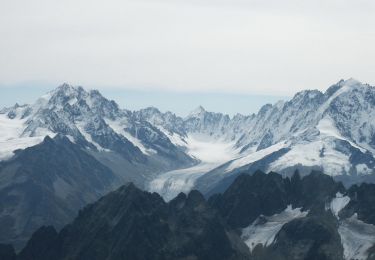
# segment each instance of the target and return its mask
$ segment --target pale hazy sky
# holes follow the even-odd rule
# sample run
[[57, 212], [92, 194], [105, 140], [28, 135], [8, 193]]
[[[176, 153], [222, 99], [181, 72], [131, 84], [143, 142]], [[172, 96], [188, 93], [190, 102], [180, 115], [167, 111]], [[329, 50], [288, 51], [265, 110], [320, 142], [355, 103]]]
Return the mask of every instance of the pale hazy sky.
[[38, 84], [56, 86], [64, 82], [97, 88], [184, 92], [258, 95], [289, 96], [302, 89], [325, 89], [340, 79], [353, 77], [363, 82], [375, 85], [375, 0], [369, 0], [215, 0], [99, 0], [0, 0], [0, 89], [15, 85], [34, 86]]

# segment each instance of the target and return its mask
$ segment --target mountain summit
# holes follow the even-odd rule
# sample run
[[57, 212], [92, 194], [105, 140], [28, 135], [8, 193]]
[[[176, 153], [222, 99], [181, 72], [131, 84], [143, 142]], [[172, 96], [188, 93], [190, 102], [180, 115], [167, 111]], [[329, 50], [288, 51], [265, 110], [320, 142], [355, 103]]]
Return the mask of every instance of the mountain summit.
[[198, 106], [197, 108], [191, 111], [187, 117], [187, 118], [196, 117], [201, 117], [206, 111], [202, 106]]

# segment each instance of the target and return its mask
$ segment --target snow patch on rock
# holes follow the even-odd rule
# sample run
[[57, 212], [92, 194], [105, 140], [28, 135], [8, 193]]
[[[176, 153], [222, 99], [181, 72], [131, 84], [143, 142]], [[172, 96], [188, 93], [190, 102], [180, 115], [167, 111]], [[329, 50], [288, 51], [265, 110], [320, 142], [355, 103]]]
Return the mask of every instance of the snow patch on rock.
[[115, 120], [105, 119], [105, 121], [117, 134], [121, 135], [131, 142], [134, 146], [138, 147], [142, 152], [144, 154], [149, 155], [154, 154], [157, 152], [156, 151], [152, 149], [148, 149], [144, 146], [140, 140], [130, 134], [129, 132], [125, 131], [126, 125], [127, 122], [123, 120]]
[[363, 260], [367, 259], [368, 255], [368, 251], [375, 243], [375, 226], [370, 224], [365, 223], [357, 218], [357, 214], [354, 214], [352, 217], [341, 221], [338, 230], [344, 250], [344, 259], [349, 260], [354, 259]]
[[338, 220], [339, 218], [338, 213], [350, 202], [350, 198], [347, 196], [345, 196], [339, 192], [337, 192], [335, 198], [333, 198], [330, 204], [330, 208], [331, 212], [335, 215]]
[[267, 148], [254, 152], [242, 157], [235, 160], [230, 163], [225, 170], [225, 172], [229, 172], [237, 168], [241, 167], [259, 160], [265, 157], [266, 156], [278, 151], [284, 148], [286, 148], [290, 145], [286, 142], [281, 142]]
[[256, 219], [252, 224], [242, 230], [242, 234], [241, 237], [252, 252], [256, 245], [261, 244], [264, 246], [268, 246], [273, 243], [277, 234], [285, 224], [295, 219], [305, 217], [308, 213], [308, 211], [301, 211], [301, 208], [295, 208], [294, 210], [290, 204], [285, 210], [280, 213], [270, 216], [261, 216]]

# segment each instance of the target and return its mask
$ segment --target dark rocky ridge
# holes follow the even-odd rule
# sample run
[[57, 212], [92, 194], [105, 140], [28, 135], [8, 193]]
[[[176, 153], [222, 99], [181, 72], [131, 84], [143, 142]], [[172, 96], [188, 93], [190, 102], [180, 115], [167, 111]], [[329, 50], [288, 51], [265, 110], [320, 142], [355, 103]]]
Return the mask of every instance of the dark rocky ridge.
[[[53, 227], [44, 227], [35, 232], [27, 245], [18, 256], [18, 260], [71, 259], [194, 259], [278, 259], [282, 260], [293, 259], [343, 259], [343, 249], [338, 231], [338, 220], [326, 206], [338, 192], [348, 194], [353, 201], [342, 210], [340, 216], [352, 211], [360, 212], [359, 219], [368, 223], [372, 221], [372, 208], [366, 210], [369, 205], [374, 204], [375, 185], [364, 185], [346, 190], [341, 183], [334, 182], [332, 178], [317, 172], [301, 178], [297, 172], [290, 178], [283, 178], [277, 173], [265, 174], [259, 171], [252, 175], [240, 175], [224, 193], [213, 196], [207, 202], [200, 192], [194, 190], [187, 195], [181, 193], [167, 204], [158, 194], [141, 191], [132, 184], [126, 185], [84, 208], [73, 222], [57, 233]], [[252, 223], [254, 219], [262, 215], [271, 215], [282, 212], [288, 204], [308, 211], [308, 216], [292, 220], [282, 226], [273, 243], [266, 247], [258, 244], [251, 253], [240, 237], [241, 229]], [[9, 247], [1, 252], [11, 252]]]
[[71, 142], [64, 136], [58, 135], [53, 139], [47, 137], [38, 145], [17, 152], [14, 158], [0, 163], [1, 184], [0, 189], [0, 242], [13, 243], [18, 248], [24, 244], [35, 230], [43, 225], [54, 225], [57, 229], [61, 228], [75, 217], [80, 208], [96, 200], [107, 192], [115, 188], [120, 182], [111, 170], [100, 163], [93, 157]]
[[49, 259], [79, 259], [83, 260], [108, 259], [246, 259], [249, 255], [245, 246], [236, 233], [227, 229], [220, 217], [209, 207], [201, 194], [193, 190], [188, 196], [181, 194], [167, 205], [158, 194], [143, 192], [130, 183], [129, 185], [124, 186], [83, 209], [73, 223], [67, 226], [58, 235], [52, 227], [43, 227], [35, 233], [25, 248], [19, 255], [18, 259], [38, 260]]

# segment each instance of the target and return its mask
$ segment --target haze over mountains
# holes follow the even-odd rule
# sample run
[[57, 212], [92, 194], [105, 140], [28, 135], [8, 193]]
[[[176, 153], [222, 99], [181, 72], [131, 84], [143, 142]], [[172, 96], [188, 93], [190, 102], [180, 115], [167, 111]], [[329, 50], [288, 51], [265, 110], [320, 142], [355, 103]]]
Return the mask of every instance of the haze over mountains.
[[259, 169], [265, 172], [276, 171], [285, 176], [291, 176], [297, 168], [302, 175], [307, 175], [313, 170], [321, 171], [348, 185], [365, 181], [371, 182], [374, 178], [375, 124], [375, 88], [355, 80], [340, 80], [323, 93], [316, 90], [308, 90], [297, 93], [290, 101], [264, 105], [257, 114], [230, 116], [207, 111], [200, 106], [183, 119], [170, 112], [163, 113], [152, 107], [136, 111], [130, 111], [119, 107], [115, 101], [108, 100], [95, 90], [87, 91], [83, 88], [64, 84], [38, 99], [34, 104], [14, 106], [0, 110], [0, 196], [1, 200], [0, 214], [1, 242], [13, 243], [20, 249], [34, 231], [42, 225], [53, 225], [58, 230], [74, 219], [79, 209], [127, 182], [132, 182], [141, 189], [158, 192], [166, 201], [173, 200], [181, 191], [186, 193], [195, 188], [207, 197], [218, 192], [224, 192], [243, 171], [251, 173]]

